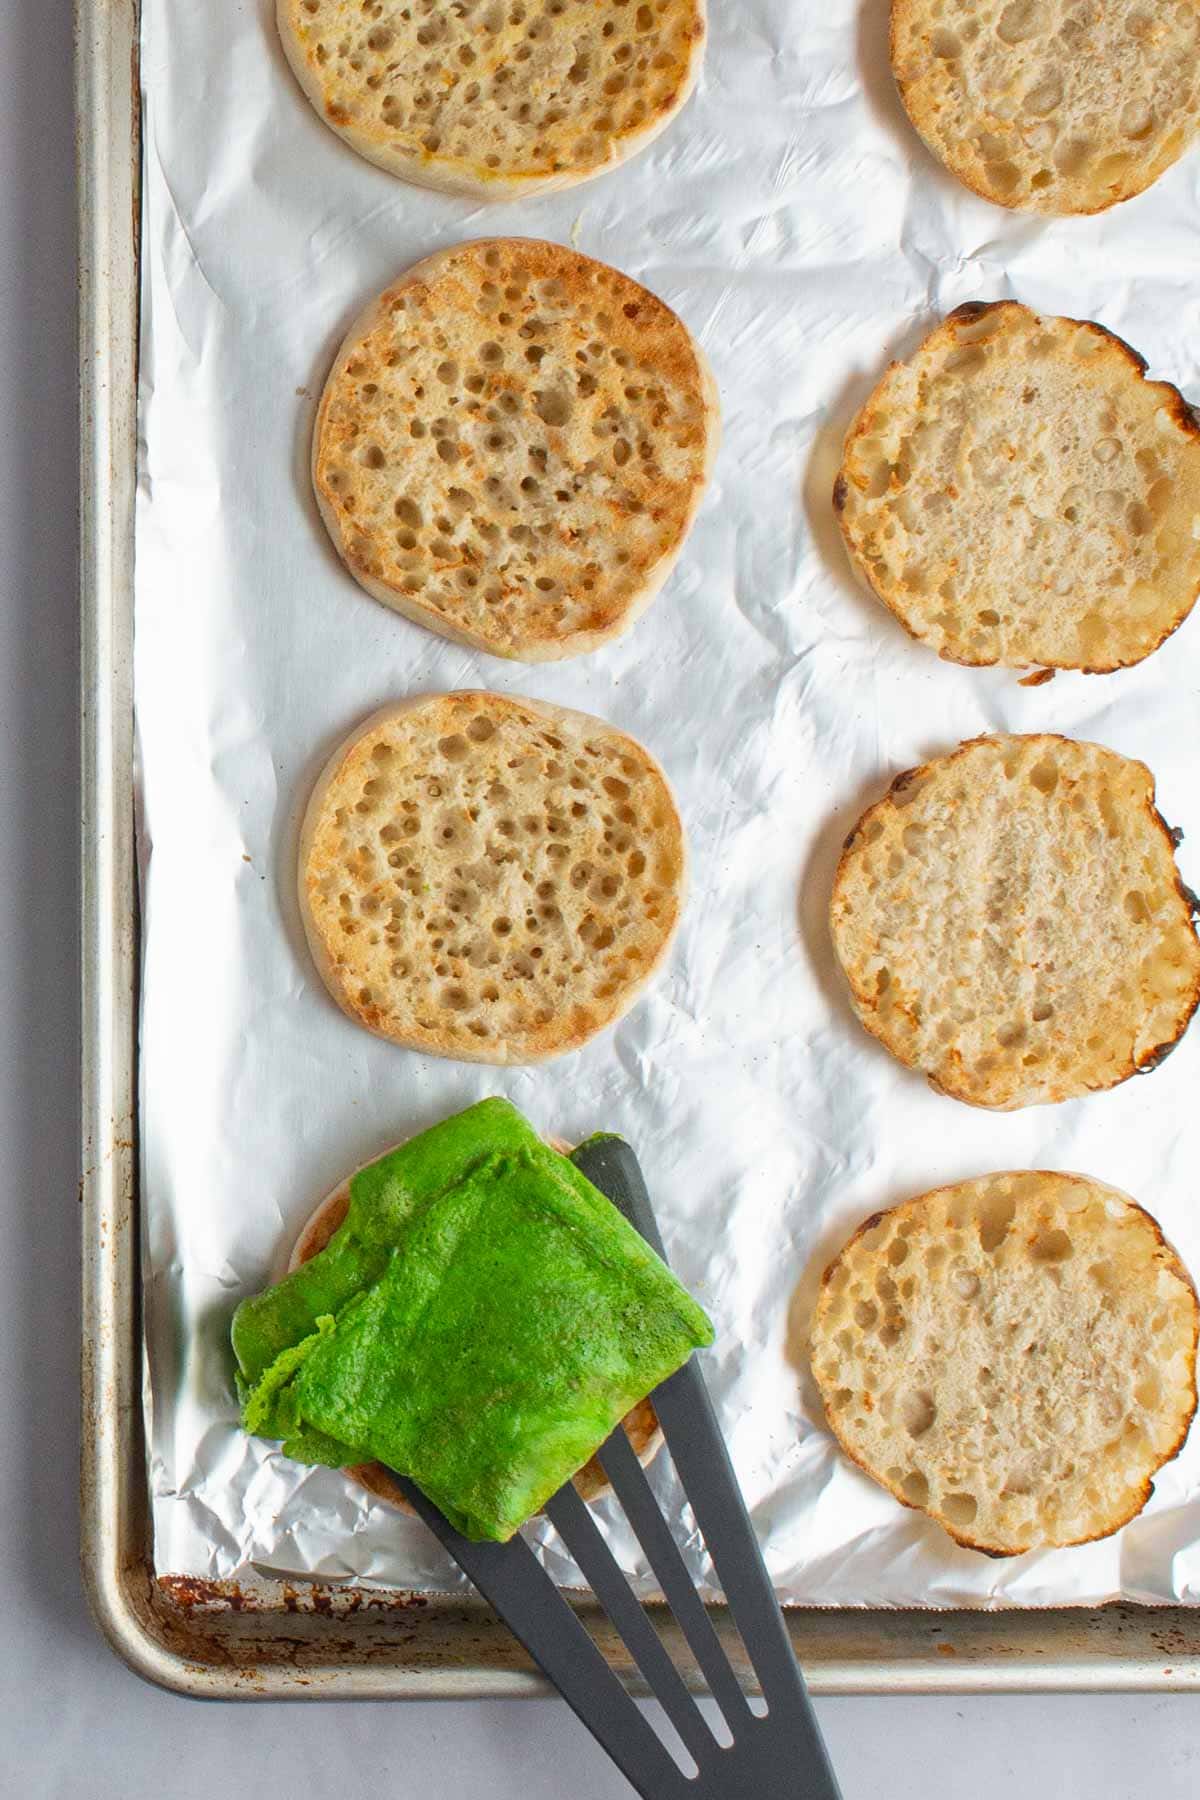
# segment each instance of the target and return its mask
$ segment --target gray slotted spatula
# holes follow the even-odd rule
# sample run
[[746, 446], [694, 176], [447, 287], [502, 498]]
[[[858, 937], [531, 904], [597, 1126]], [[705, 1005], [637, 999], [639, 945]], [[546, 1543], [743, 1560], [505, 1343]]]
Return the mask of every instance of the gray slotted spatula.
[[[600, 1460], [652, 1570], [733, 1737], [727, 1746], [718, 1742], [571, 1482], [549, 1501], [546, 1512], [697, 1766], [695, 1775], [685, 1775], [524, 1540], [518, 1536], [505, 1544], [463, 1538], [411, 1481], [396, 1477], [415, 1509], [641, 1795], [660, 1800], [840, 1800], [838, 1789], [702, 1376], [694, 1357], [654, 1391], [652, 1398], [671, 1456], [761, 1688], [766, 1715], [751, 1711], [636, 1456], [620, 1426], [599, 1450]], [[624, 1141], [606, 1135], [583, 1144], [571, 1158], [592, 1183], [609, 1197], [661, 1256], [663, 1249], [637, 1158]]]

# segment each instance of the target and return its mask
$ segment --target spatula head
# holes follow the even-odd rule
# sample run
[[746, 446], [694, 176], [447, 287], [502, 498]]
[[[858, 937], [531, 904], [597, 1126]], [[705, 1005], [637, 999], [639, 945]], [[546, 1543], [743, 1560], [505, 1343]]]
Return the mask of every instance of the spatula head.
[[[755, 1674], [765, 1710], [754, 1710], [743, 1693], [635, 1453], [619, 1427], [599, 1451], [601, 1464], [726, 1725], [720, 1740], [694, 1701], [647, 1613], [614, 1559], [593, 1517], [569, 1482], [548, 1502], [547, 1514], [622, 1639], [670, 1724], [676, 1749], [673, 1755], [608, 1665], [583, 1625], [520, 1536], [504, 1544], [472, 1542], [461, 1536], [411, 1483], [398, 1478], [414, 1507], [642, 1796], [658, 1800], [839, 1800], [839, 1793], [697, 1360], [695, 1356], [652, 1393], [668, 1450]], [[580, 1145], [571, 1158], [592, 1183], [609, 1197], [661, 1256], [663, 1248], [637, 1158], [623, 1139], [603, 1135]]]

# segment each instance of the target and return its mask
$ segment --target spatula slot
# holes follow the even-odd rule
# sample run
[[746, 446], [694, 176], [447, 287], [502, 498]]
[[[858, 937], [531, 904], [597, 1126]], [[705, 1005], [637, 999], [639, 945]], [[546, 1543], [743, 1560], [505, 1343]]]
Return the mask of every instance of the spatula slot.
[[[623, 1433], [617, 1432], [602, 1446], [599, 1456], [619, 1504], [644, 1553], [653, 1576], [716, 1703], [722, 1730], [713, 1729], [718, 1743], [728, 1744], [747, 1717], [747, 1700], [653, 1492], [648, 1479]], [[659, 1463], [669, 1459], [669, 1446], [659, 1453]]]
[[712, 1732], [683, 1681], [648, 1613], [634, 1594], [591, 1513], [569, 1483], [549, 1501], [546, 1514], [576, 1562], [608, 1618], [624, 1642], [689, 1754], [690, 1770], [681, 1763], [684, 1772], [692, 1774], [718, 1747]]

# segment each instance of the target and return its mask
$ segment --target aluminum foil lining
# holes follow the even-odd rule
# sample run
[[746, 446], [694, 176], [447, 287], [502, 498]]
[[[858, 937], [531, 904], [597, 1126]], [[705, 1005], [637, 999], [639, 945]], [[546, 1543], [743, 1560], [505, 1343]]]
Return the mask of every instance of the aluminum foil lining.
[[[485, 1093], [505, 1093], [543, 1129], [574, 1139], [603, 1126], [639, 1148], [674, 1266], [714, 1316], [718, 1343], [705, 1368], [780, 1596], [809, 1604], [952, 1606], [1190, 1600], [1200, 1593], [1200, 1431], [1161, 1476], [1146, 1512], [1114, 1539], [1000, 1562], [961, 1549], [850, 1466], [823, 1429], [802, 1347], [821, 1266], [864, 1214], [956, 1177], [1026, 1165], [1084, 1170], [1126, 1189], [1155, 1213], [1191, 1267], [1200, 1271], [1200, 1029], [1153, 1076], [1079, 1103], [993, 1116], [939, 1097], [891, 1061], [855, 1024], [832, 962], [824, 917], [838, 847], [861, 809], [899, 770], [981, 731], [1049, 728], [1098, 740], [1150, 763], [1166, 818], [1185, 827], [1184, 876], [1200, 887], [1200, 796], [1195, 783], [1200, 620], [1131, 672], [1023, 689], [1011, 673], [953, 668], [918, 646], [850, 578], [828, 499], [845, 425], [891, 356], [912, 349], [940, 314], [967, 299], [1013, 296], [1042, 310], [1098, 319], [1130, 341], [1160, 374], [1199, 399], [1200, 153], [1176, 166], [1146, 195], [1097, 218], [1044, 222], [980, 202], [935, 167], [904, 119], [887, 69], [885, 0], [715, 0], [700, 91], [653, 148], [625, 168], [564, 195], [485, 208], [406, 187], [358, 159], [317, 121], [283, 61], [267, 0], [156, 0], [142, 9], [145, 156], [135, 678], [144, 913], [142, 1107], [147, 1401], [157, 1569], [202, 1578], [313, 1577], [436, 1590], [457, 1579], [420, 1525], [368, 1500], [335, 1471], [302, 1469], [239, 1431], [226, 1332], [235, 1302], [267, 1279], [313, 1204], [357, 1164]], [[527, 669], [447, 645], [362, 595], [339, 565], [315, 513], [305, 467], [315, 400], [339, 337], [365, 300], [423, 254], [492, 232], [549, 236], [619, 266], [663, 296], [700, 337], [721, 383], [725, 439], [711, 490], [676, 574], [633, 632], [598, 655]], [[577, 1054], [537, 1070], [495, 1071], [424, 1059], [368, 1037], [337, 1012], [308, 963], [292, 893], [298, 816], [330, 746], [378, 704], [407, 694], [479, 684], [593, 711], [645, 741], [676, 784], [693, 854], [691, 905], [669, 967], [627, 1020]], [[661, 1459], [655, 1480], [701, 1580], [704, 1553]], [[615, 1515], [606, 1522], [625, 1567], [637, 1572], [636, 1549]], [[557, 1575], [573, 1578], [548, 1528], [532, 1527]]]

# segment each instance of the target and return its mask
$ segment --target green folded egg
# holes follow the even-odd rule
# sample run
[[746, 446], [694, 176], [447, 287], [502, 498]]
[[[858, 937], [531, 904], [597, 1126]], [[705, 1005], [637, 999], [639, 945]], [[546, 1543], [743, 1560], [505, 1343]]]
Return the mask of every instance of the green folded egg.
[[284, 1452], [299, 1460], [344, 1465], [375, 1459], [410, 1477], [466, 1536], [505, 1540], [587, 1461], [628, 1410], [713, 1337], [709, 1320], [647, 1244], [569, 1159], [550, 1149], [508, 1102], [491, 1098], [423, 1133], [352, 1178], [347, 1218], [324, 1250], [278, 1284], [239, 1306], [232, 1328], [246, 1430], [283, 1441]]

